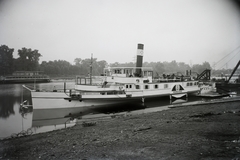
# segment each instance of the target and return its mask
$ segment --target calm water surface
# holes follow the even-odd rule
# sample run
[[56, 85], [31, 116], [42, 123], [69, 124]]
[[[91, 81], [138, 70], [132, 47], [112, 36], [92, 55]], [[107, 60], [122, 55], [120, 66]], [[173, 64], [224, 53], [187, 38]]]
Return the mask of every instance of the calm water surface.
[[[31, 97], [31, 93], [27, 90], [22, 87], [22, 84], [2, 84], [4, 85], [0, 85], [0, 139], [7, 138], [5, 137], [15, 136], [19, 133], [23, 131], [27, 131], [27, 130], [32, 133], [37, 133], [49, 131], [56, 129], [64, 128], [66, 124], [60, 124], [56, 122], [57, 125], [47, 126], [44, 124], [38, 123], [38, 126], [33, 126], [32, 116], [33, 114], [33, 108], [31, 107], [24, 109], [19, 105], [24, 101], [27, 100], [26, 106], [27, 105], [32, 105]], [[38, 84], [37, 83], [35, 87], [42, 90], [53, 90], [54, 86], [57, 89], [63, 89], [63, 82], [52, 82], [50, 83], [46, 83]], [[67, 82], [67, 88], [71, 89], [72, 88], [74, 87], [74, 83], [72, 82]], [[34, 84], [27, 84], [28, 87], [34, 88]], [[69, 126], [73, 125], [73, 122], [68, 122], [67, 126]], [[63, 122], [62, 120], [61, 123]]]
[[[69, 118], [54, 119], [46, 121], [33, 121], [32, 116], [33, 118], [34, 111], [32, 107], [24, 109], [19, 105], [24, 101], [27, 100], [26, 105], [32, 105], [31, 98], [31, 93], [27, 90], [22, 87], [22, 84], [5, 84], [0, 86], [0, 139], [7, 138], [14, 136], [19, 133], [24, 131], [28, 131], [28, 133], [39, 133], [53, 130], [63, 128], [74, 125], [76, 121], [69, 121]], [[102, 113], [106, 114], [113, 113], [128, 111], [129, 112], [139, 110], [141, 110], [145, 108], [162, 107], [166, 106], [173, 103], [173, 104], [205, 100], [200, 98], [194, 97], [190, 97], [187, 99], [179, 99], [173, 102], [169, 100], [169, 96], [164, 98], [159, 98], [152, 100], [145, 100], [144, 106], [141, 102], [133, 104], [119, 105], [110, 106], [92, 109], [88, 112], [91, 114]], [[55, 82], [36, 84], [35, 88], [42, 90], [53, 90], [54, 88], [59, 89], [64, 89], [64, 82], [58, 81], [53, 81]], [[67, 89], [74, 89], [74, 82], [70, 82], [66, 82], [67, 86]], [[34, 84], [27, 84], [28, 87], [34, 88]]]

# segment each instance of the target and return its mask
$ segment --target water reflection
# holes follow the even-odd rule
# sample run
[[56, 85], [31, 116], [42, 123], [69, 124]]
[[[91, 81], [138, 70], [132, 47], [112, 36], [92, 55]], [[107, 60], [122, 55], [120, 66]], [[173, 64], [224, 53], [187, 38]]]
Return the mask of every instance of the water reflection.
[[54, 114], [54, 115], [58, 114], [59, 110], [58, 109], [54, 109], [54, 110], [47, 111], [50, 113], [48, 114], [43, 114], [44, 110], [43, 112], [40, 110], [33, 110], [32, 124], [31, 129], [31, 130], [34, 134], [44, 132], [60, 129], [74, 126], [76, 123], [76, 119], [73, 119], [72, 121], [71, 117], [63, 118], [65, 117], [53, 118], [46, 116], [49, 115]]
[[176, 98], [170, 99], [170, 104], [177, 104], [184, 103], [188, 102], [188, 97], [181, 97], [183, 98], [175, 99]]
[[67, 123], [63, 123], [52, 125], [44, 125], [47, 123], [40, 123], [36, 125], [35, 123], [34, 126], [32, 126], [31, 130], [33, 133], [34, 134], [46, 132], [55, 130], [62, 129], [74, 126], [76, 124], [76, 120], [72, 120], [74, 121], [68, 121]]
[[16, 85], [0, 85], [0, 91], [1, 89], [0, 96], [0, 118], [2, 118], [6, 119], [7, 118], [11, 115], [15, 115], [14, 106], [14, 104], [16, 104], [20, 102], [20, 94], [21, 92], [18, 86]]
[[[26, 104], [24, 105], [32, 105], [31, 94], [29, 91], [24, 88], [23, 88], [21, 84], [3, 84], [5, 85], [0, 85], [0, 118], [5, 119], [6, 119], [17, 114], [21, 114], [26, 116], [28, 114], [32, 112], [32, 108], [24, 108], [20, 107], [20, 105], [23, 101], [27, 100]], [[63, 82], [56, 82], [54, 83], [50, 83], [36, 84], [34, 87], [34, 84], [28, 84], [32, 89], [35, 88], [41, 90], [53, 90], [51, 89], [55, 86], [58, 89], [63, 89]], [[67, 88], [73, 88], [74, 84], [73, 82], [69, 82], [68, 84], [67, 82]], [[16, 109], [14, 107], [14, 106], [18, 106], [17, 109], [18, 110], [16, 113]]]
[[8, 85], [0, 85], [0, 91], [1, 89], [0, 96], [0, 118], [6, 119], [7, 118], [12, 115], [13, 115], [17, 114], [15, 112], [14, 106], [19, 106], [22, 100], [24, 99], [28, 100], [28, 104], [31, 104], [31, 93], [22, 88], [23, 87], [19, 84], [10, 84]]
[[[14, 111], [13, 107], [16, 102], [15, 103], [15, 98], [9, 95], [10, 96], [6, 95], [4, 96], [0, 96], [0, 118], [4, 118], [4, 119], [8, 118], [11, 114], [14, 115], [15, 115], [15, 111]], [[9, 105], [6, 105], [7, 104]]]
[[[145, 99], [144, 103], [140, 102], [142, 101], [132, 103], [128, 103], [111, 105], [104, 106], [93, 108], [92, 107], [90, 111], [89, 109], [89, 113], [94, 114], [107, 114], [123, 112], [130, 112], [138, 110], [142, 110], [150, 108], [160, 107], [167, 106], [173, 104], [179, 104], [189, 102], [188, 98], [186, 97], [176, 99], [174, 98], [170, 100], [169, 97], [158, 97], [156, 98], [151, 98]], [[190, 101], [194, 101], [196, 99], [194, 98]]]
[[[23, 131], [29, 131], [29, 129], [34, 129], [33, 133], [38, 132], [38, 133], [42, 131], [42, 130], [46, 131], [50, 131], [49, 126], [46, 128], [42, 126], [47, 125], [55, 125], [55, 128], [59, 128], [63, 127], [61, 125], [59, 126], [60, 123], [63, 124], [63, 122], [46, 123], [46, 122], [42, 123], [42, 124], [38, 122], [39, 123], [32, 122], [33, 112], [33, 108], [31, 107], [27, 107], [25, 106], [30, 106], [32, 105], [31, 94], [30, 92], [22, 87], [22, 84], [3, 84], [5, 85], [0, 85], [0, 138], [11, 137], [11, 135], [17, 135], [20, 133], [26, 133]], [[55, 83], [41, 84], [37, 84], [35, 87], [36, 88], [50, 90], [53, 86], [57, 86], [57, 90], [63, 88], [63, 82], [53, 82]], [[74, 82], [69, 82], [69, 84], [67, 84], [67, 87], [73, 87]], [[26, 100], [26, 102], [21, 108], [20, 104]], [[33, 87], [31, 88], [34, 88], [33, 84], [27, 84]], [[33, 128], [32, 126], [33, 123]]]

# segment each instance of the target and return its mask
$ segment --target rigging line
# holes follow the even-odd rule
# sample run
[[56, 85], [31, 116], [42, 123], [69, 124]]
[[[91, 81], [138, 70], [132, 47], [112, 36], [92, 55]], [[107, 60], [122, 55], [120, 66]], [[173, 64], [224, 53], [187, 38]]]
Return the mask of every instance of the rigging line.
[[232, 60], [238, 53], [240, 53], [240, 52], [237, 52], [237, 54], [236, 54], [228, 61], [221, 67], [219, 69], [223, 68], [226, 64]]
[[221, 61], [228, 56], [239, 48], [240, 48], [240, 45], [232, 51], [221, 59], [216, 63], [215, 64], [215, 65], [219, 63]]
[[240, 52], [237, 52], [232, 58], [228, 61], [220, 68], [219, 69], [223, 68], [223, 66], [224, 66], [230, 61], [237, 55], [239, 54], [237, 53], [240, 53]]

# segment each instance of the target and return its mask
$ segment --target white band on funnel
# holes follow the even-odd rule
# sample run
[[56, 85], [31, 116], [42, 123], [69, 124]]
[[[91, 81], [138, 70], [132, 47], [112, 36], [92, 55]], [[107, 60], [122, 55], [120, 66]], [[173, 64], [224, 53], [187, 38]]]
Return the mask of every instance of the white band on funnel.
[[141, 49], [137, 49], [137, 55], [142, 56], [143, 56], [143, 50]]

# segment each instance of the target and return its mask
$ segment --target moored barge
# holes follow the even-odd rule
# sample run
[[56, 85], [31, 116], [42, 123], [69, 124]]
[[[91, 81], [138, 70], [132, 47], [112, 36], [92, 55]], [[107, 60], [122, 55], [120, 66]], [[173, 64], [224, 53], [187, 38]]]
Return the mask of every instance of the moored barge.
[[17, 71], [15, 72], [11, 75], [5, 76], [1, 76], [0, 79], [0, 84], [6, 84], [23, 83], [41, 83], [50, 82], [50, 80], [49, 76], [43, 74], [42, 75], [40, 71]]

